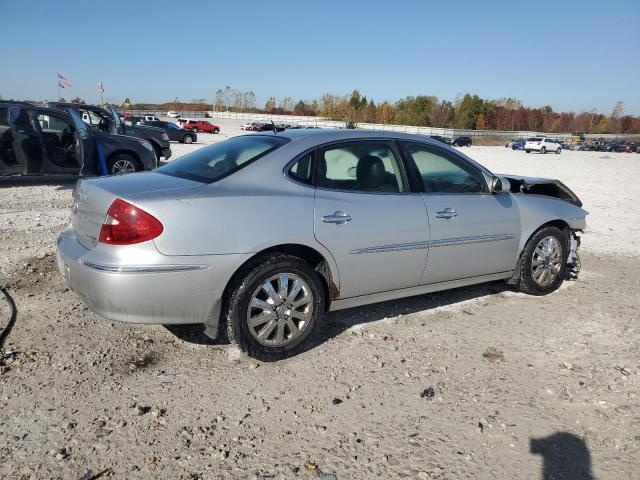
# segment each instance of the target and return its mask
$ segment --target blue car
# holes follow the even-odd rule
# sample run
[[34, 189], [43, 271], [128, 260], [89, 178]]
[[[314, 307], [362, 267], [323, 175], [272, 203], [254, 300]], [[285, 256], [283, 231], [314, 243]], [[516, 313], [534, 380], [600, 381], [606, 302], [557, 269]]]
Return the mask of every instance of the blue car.
[[517, 139], [519, 140], [515, 140], [511, 145], [511, 148], [514, 150], [524, 150], [525, 142], [525, 140], [523, 139]]

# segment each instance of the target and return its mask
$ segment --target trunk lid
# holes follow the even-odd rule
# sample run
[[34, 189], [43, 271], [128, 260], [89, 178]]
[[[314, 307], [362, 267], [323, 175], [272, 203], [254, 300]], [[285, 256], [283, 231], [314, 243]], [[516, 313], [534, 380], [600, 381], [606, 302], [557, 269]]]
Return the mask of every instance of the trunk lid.
[[[108, 177], [85, 179], [79, 180], [75, 188], [71, 214], [71, 224], [77, 239], [85, 248], [92, 249], [97, 245], [102, 225], [106, 217], [106, 213], [113, 202], [117, 198], [127, 199], [136, 194], [189, 187], [195, 187], [202, 186], [202, 183], [171, 176], [150, 172], [139, 173]], [[127, 200], [135, 205], [135, 200]]]

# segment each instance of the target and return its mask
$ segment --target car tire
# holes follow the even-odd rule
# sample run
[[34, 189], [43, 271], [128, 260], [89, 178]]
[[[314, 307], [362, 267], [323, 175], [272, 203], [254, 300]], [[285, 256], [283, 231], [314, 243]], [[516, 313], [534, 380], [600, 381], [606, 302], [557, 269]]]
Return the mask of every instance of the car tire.
[[213, 132], [215, 134], [219, 134], [220, 130], [218, 129], [214, 129]]
[[127, 173], [133, 173], [142, 170], [138, 161], [133, 156], [123, 153], [122, 153], [111, 156], [107, 161], [107, 165], [108, 175], [119, 175]]
[[[548, 294], [559, 288], [565, 278], [565, 274], [568, 251], [567, 252], [568, 243], [566, 232], [554, 226], [548, 226], [540, 229], [531, 236], [522, 253], [518, 268], [519, 274], [517, 286], [520, 291], [527, 294], [540, 296]], [[552, 245], [553, 249], [545, 250], [543, 244]]]
[[[301, 352], [310, 339], [314, 338], [324, 313], [326, 293], [320, 274], [302, 259], [289, 255], [275, 253], [259, 257], [236, 276], [228, 288], [225, 325], [227, 338], [250, 356], [263, 361], [273, 361], [289, 357]], [[291, 303], [302, 301], [305, 297], [309, 301], [300, 307], [309, 311], [297, 313], [308, 315], [304, 320], [291, 316], [286, 312], [292, 312]], [[287, 292], [294, 297], [281, 302], [281, 275], [287, 275]], [[261, 305], [273, 305], [277, 303], [277, 307], [269, 311], [258, 307], [250, 307], [250, 304]], [[269, 282], [275, 296], [270, 296], [264, 288]], [[296, 333], [289, 326], [290, 320], [299, 329]], [[293, 292], [298, 285], [303, 285], [299, 291]], [[260, 321], [252, 326], [251, 319]], [[283, 341], [277, 341], [280, 335]], [[262, 334], [263, 340], [258, 339]], [[287, 334], [292, 338], [286, 339]]]
[[555, 152], [556, 154], [560, 154], [561, 152], [561, 148], [559, 147]]
[[531, 151], [532, 150], [527, 150], [529, 149], [525, 150], [528, 155]]
[[183, 138], [183, 143], [188, 144], [194, 143], [193, 142], [193, 136], [191, 135], [185, 135]]
[[541, 147], [540, 154], [546, 154], [546, 147], [542, 146], [544, 147]]

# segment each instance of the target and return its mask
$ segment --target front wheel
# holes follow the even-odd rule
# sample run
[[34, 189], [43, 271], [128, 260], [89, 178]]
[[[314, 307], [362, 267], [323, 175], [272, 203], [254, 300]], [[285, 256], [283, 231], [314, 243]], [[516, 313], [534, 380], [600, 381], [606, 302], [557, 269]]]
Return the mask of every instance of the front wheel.
[[559, 154], [561, 153], [561, 148], [559, 148], [561, 147], [557, 148], [556, 152], [554, 153]]
[[526, 150], [525, 150], [527, 154], [528, 154], [532, 151], [528, 149]]
[[546, 154], [546, 147], [543, 146], [540, 151], [541, 154]]
[[215, 134], [219, 134], [220, 130], [218, 129], [214, 129], [213, 132]]
[[190, 135], [185, 135], [183, 139], [183, 143], [187, 144], [191, 144], [193, 141], [193, 137]]
[[315, 334], [324, 312], [325, 300], [325, 290], [319, 274], [307, 263], [298, 257], [282, 254], [271, 254], [257, 259], [245, 272], [241, 273], [235, 284], [231, 284], [227, 305], [227, 316], [226, 327], [229, 340], [253, 357], [262, 360], [277, 360], [294, 355], [302, 351], [305, 345]]
[[520, 275], [518, 282], [518, 289], [524, 293], [535, 295], [545, 295], [554, 291], [561, 285], [564, 279], [567, 257], [567, 242], [566, 234], [557, 227], [549, 226], [540, 229], [528, 241], [523, 251], [519, 265]]
[[108, 175], [119, 175], [131, 173], [141, 170], [138, 166], [138, 162], [131, 156], [127, 154], [117, 154], [110, 158], [107, 162]]

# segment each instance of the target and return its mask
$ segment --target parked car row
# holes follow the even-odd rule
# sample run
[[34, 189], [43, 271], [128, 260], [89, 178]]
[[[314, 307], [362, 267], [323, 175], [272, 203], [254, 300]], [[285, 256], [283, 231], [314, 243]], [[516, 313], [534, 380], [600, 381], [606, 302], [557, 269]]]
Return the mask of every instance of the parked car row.
[[538, 151], [542, 153], [553, 151], [559, 154], [558, 147], [562, 150], [589, 151], [618, 152], [628, 153], [633, 152], [640, 153], [640, 142], [635, 142], [624, 140], [617, 140], [609, 141], [603, 140], [579, 141], [575, 143], [569, 142], [562, 139], [539, 136], [526, 139], [522, 138], [515, 138], [510, 141], [505, 143], [505, 147], [515, 150], [527, 150], [527, 154], [531, 151]]

